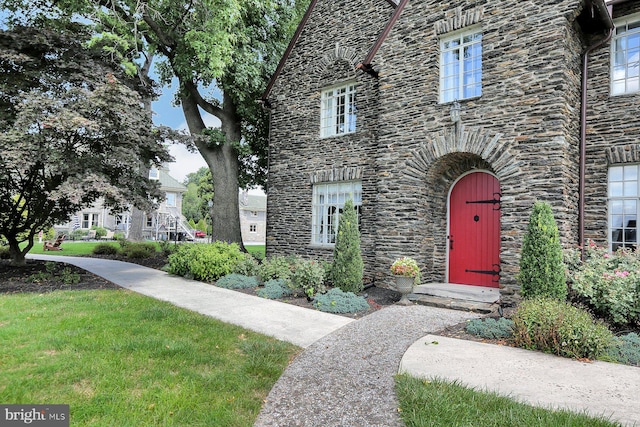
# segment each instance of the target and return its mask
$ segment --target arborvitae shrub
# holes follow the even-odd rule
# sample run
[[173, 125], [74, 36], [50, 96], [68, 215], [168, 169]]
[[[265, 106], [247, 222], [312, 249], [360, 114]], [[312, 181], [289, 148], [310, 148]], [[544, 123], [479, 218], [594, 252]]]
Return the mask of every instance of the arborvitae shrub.
[[346, 292], [360, 293], [363, 289], [363, 271], [364, 267], [361, 253], [357, 214], [352, 201], [349, 198], [344, 205], [343, 213], [340, 215], [334, 250], [334, 258], [331, 273], [331, 279], [332, 285], [341, 289]]
[[542, 202], [535, 202], [526, 233], [524, 238], [520, 263], [520, 272], [518, 278], [521, 285], [521, 294], [525, 299], [539, 296], [553, 298], [563, 301], [567, 298], [567, 289], [562, 249], [560, 245], [558, 229], [549, 204]]

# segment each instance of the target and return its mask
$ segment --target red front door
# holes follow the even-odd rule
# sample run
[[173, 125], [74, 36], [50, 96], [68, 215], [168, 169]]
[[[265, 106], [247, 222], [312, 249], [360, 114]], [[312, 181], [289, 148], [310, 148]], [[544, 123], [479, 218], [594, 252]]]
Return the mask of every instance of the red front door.
[[454, 185], [450, 196], [448, 245], [449, 249], [449, 283], [465, 284], [492, 287], [499, 287], [500, 257], [500, 187], [497, 178], [487, 173], [481, 172], [474, 172], [463, 177]]

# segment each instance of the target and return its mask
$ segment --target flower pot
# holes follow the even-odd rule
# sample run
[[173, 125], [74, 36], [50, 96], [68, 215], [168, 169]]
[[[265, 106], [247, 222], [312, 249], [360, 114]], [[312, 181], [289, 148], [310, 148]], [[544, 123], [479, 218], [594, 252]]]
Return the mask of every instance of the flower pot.
[[411, 304], [407, 296], [407, 295], [413, 291], [414, 279], [413, 277], [399, 276], [395, 276], [396, 284], [396, 290], [402, 294], [402, 297], [399, 303], [404, 305]]

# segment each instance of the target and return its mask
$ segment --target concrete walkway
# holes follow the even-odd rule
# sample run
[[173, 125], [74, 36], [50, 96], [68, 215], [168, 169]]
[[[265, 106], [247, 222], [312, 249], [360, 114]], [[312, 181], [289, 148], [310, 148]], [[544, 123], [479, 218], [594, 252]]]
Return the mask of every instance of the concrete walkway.
[[164, 272], [124, 262], [88, 258], [41, 255], [28, 258], [64, 262], [76, 265], [128, 289], [237, 325], [287, 341], [308, 349], [297, 357], [274, 386], [255, 426], [400, 426], [392, 376], [399, 370], [418, 377], [447, 379], [480, 389], [494, 391], [537, 406], [565, 408], [610, 417], [624, 425], [640, 425], [638, 398], [640, 394], [640, 368], [601, 362], [587, 363], [521, 349], [447, 338], [428, 334], [477, 315], [458, 311], [424, 306], [390, 307], [356, 321], [351, 319], [260, 298], [169, 275]]
[[84, 257], [40, 255], [29, 255], [28, 258], [69, 263], [91, 272], [127, 289], [192, 310], [219, 320], [246, 328], [306, 348], [314, 342], [354, 320], [345, 317], [307, 309], [293, 305], [257, 297], [170, 275], [165, 272], [135, 264], [112, 260]]

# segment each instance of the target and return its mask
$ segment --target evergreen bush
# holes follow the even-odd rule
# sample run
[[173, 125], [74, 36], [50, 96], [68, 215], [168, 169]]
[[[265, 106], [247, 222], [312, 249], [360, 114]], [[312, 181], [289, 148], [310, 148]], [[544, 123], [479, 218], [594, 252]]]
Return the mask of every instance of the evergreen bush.
[[361, 254], [360, 241], [360, 237], [357, 214], [352, 201], [348, 199], [345, 204], [341, 216], [340, 214], [334, 250], [333, 264], [331, 272], [331, 281], [333, 286], [337, 287], [346, 292], [360, 293], [363, 289], [363, 274], [364, 266]]
[[318, 294], [315, 298], [314, 304], [320, 311], [332, 313], [353, 313], [368, 310], [370, 307], [366, 299], [351, 292], [344, 292], [338, 288], [334, 288], [323, 294]]
[[252, 277], [240, 274], [232, 273], [227, 275], [226, 275], [217, 280], [215, 284], [216, 286], [228, 289], [239, 289], [256, 288], [258, 285], [258, 281], [256, 277]]
[[554, 298], [561, 301], [567, 300], [567, 289], [562, 249], [560, 245], [558, 229], [549, 204], [542, 202], [535, 202], [523, 243], [520, 264], [520, 272], [518, 277], [521, 287], [521, 295], [525, 298], [531, 298], [539, 296]]
[[136, 259], [140, 259], [149, 258], [155, 255], [157, 251], [156, 244], [149, 242], [128, 242], [122, 249], [122, 253], [129, 258]]
[[98, 255], [116, 255], [119, 251], [118, 247], [108, 243], [100, 243], [93, 248], [92, 253]]
[[619, 363], [640, 367], [640, 336], [636, 333], [630, 333], [620, 337], [616, 337], [613, 344], [608, 348], [606, 355], [606, 359]]
[[10, 259], [11, 257], [8, 246], [0, 246], [0, 259]]
[[613, 342], [613, 335], [602, 321], [595, 322], [589, 313], [564, 302], [551, 298], [534, 298], [522, 301], [512, 318], [514, 322], [514, 343], [519, 347], [547, 352], [566, 357], [575, 358], [590, 358], [594, 359], [604, 354]]
[[260, 297], [270, 299], [277, 299], [292, 295], [292, 290], [288, 286], [284, 280], [278, 279], [273, 279], [265, 282], [264, 287], [257, 290], [257, 295]]
[[486, 318], [484, 319], [473, 319], [468, 322], [465, 329], [467, 333], [488, 339], [502, 339], [511, 337], [513, 334], [513, 329], [514, 323], [511, 319], [501, 318], [497, 320], [493, 318]]

